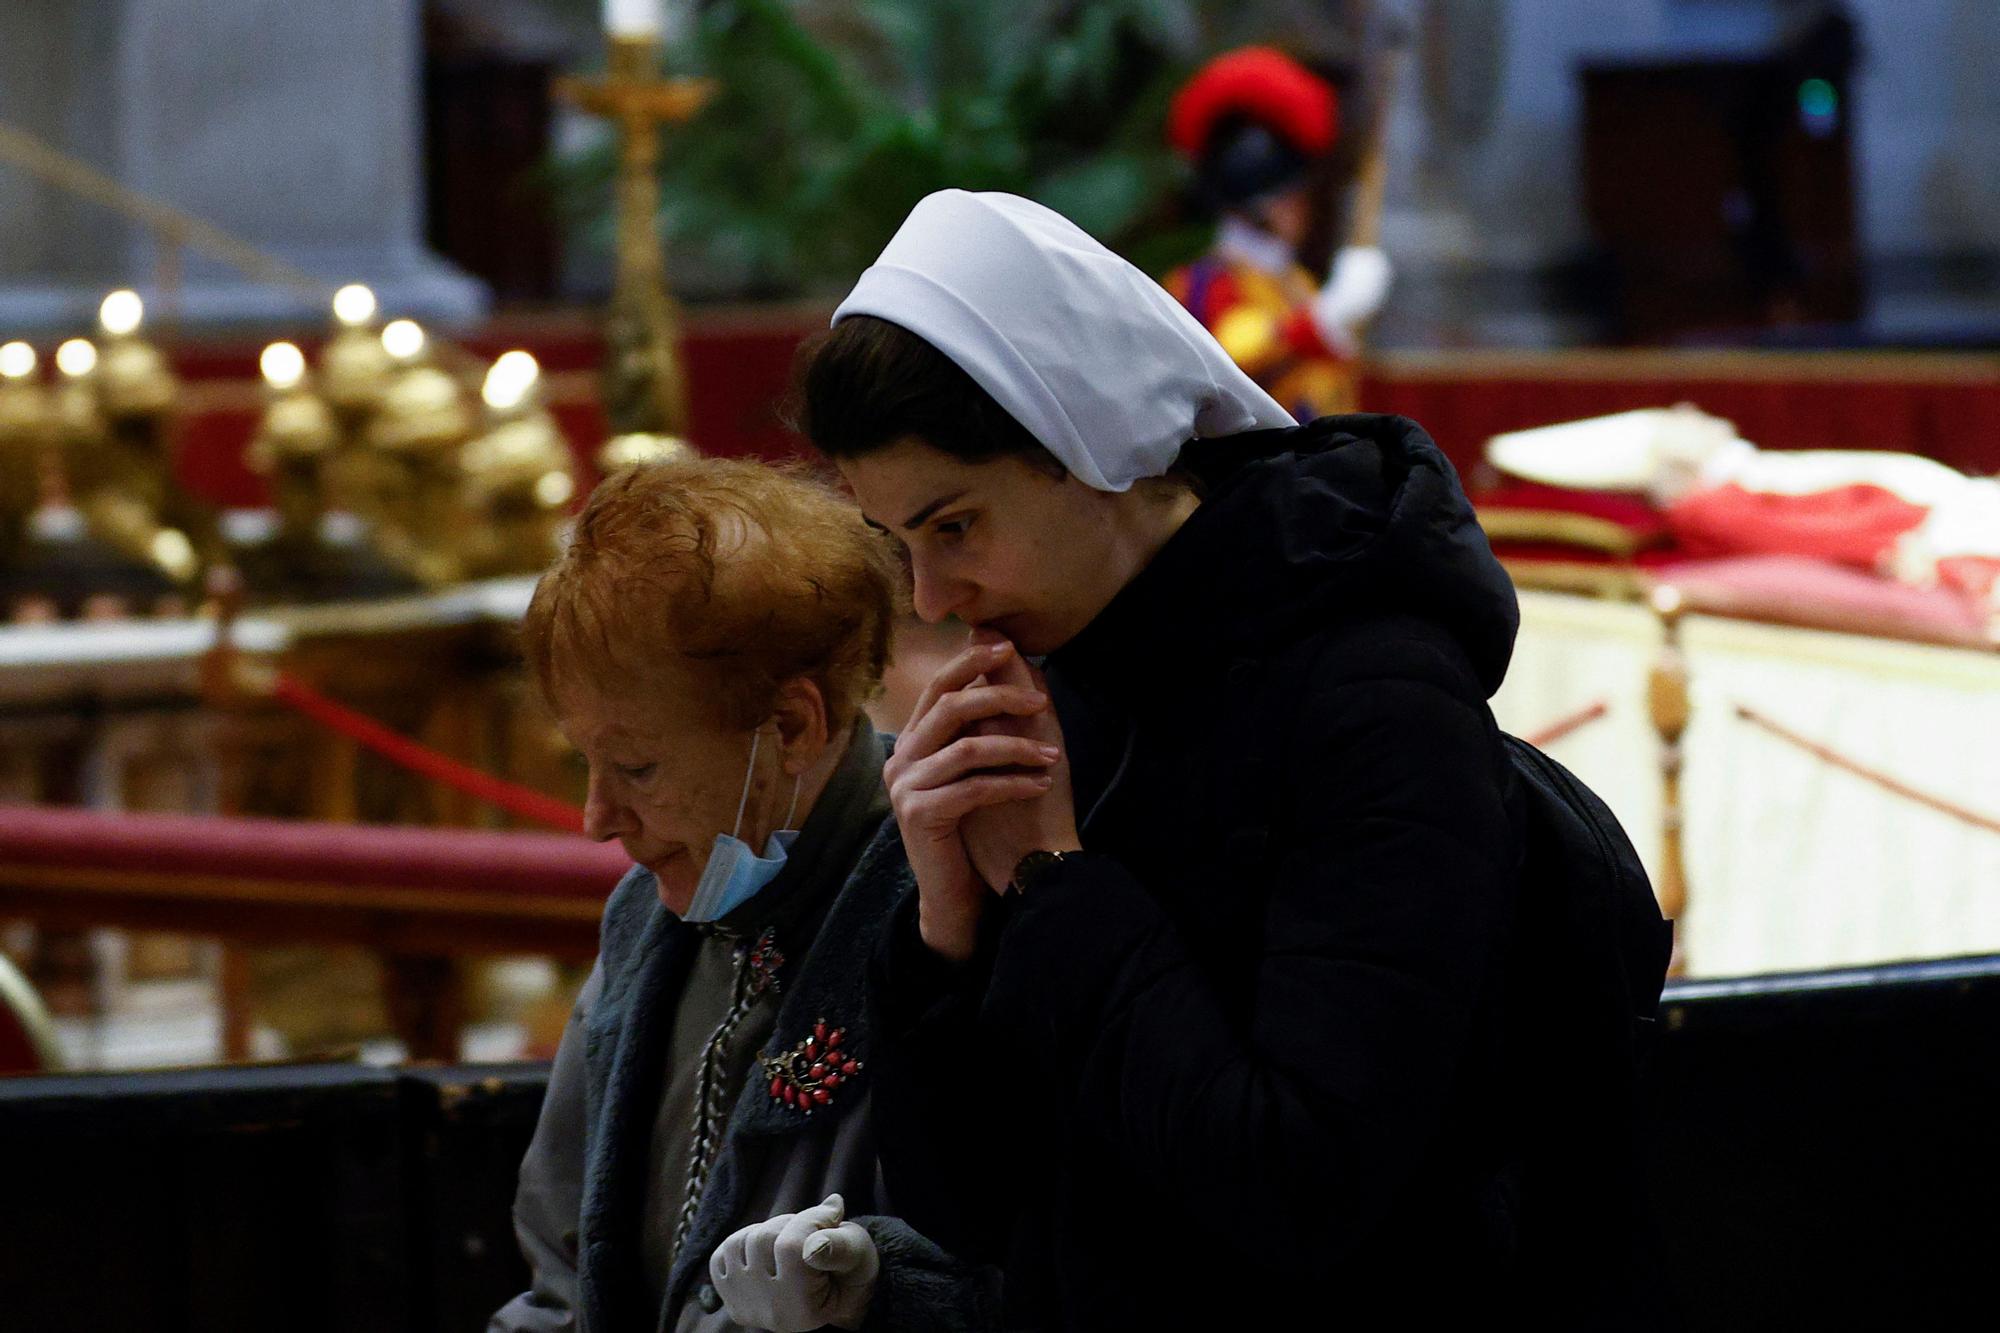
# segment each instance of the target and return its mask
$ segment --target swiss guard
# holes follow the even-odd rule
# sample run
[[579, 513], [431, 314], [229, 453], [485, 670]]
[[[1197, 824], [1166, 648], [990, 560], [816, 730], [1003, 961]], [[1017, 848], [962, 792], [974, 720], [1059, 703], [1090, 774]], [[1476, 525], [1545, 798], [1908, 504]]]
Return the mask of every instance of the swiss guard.
[[1323, 286], [1297, 258], [1312, 218], [1312, 169], [1334, 149], [1340, 131], [1339, 100], [1331, 84], [1276, 48], [1249, 47], [1210, 60], [1177, 94], [1171, 106], [1168, 130], [1171, 143], [1193, 166], [1199, 199], [1220, 216], [1216, 243], [1208, 255], [1167, 275], [1165, 285], [1211, 332], [1242, 368], [1300, 421], [1355, 409], [1355, 368], [1362, 330], [1383, 305], [1392, 275], [1387, 256], [1375, 245], [1343, 245]]

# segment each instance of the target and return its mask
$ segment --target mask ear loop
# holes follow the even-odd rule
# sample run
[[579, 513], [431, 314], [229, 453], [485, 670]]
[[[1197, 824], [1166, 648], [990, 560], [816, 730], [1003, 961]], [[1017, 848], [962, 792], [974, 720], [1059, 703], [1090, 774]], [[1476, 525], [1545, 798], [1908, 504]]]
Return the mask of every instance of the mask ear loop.
[[796, 829], [795, 818], [802, 785], [803, 772], [795, 776], [795, 786], [785, 823], [783, 827], [787, 829]]
[[755, 761], [761, 739], [761, 731], [753, 731], [753, 743], [733, 831], [731, 837], [739, 841], [742, 820], [745, 812], [754, 774]]

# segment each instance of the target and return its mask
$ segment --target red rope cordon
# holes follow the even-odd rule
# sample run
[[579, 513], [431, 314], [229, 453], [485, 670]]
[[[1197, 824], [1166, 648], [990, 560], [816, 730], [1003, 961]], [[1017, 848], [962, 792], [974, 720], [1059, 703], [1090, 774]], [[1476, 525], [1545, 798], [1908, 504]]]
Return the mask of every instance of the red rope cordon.
[[1960, 821], [1989, 832], [2000, 833], [2000, 820], [1977, 812], [1911, 786], [1889, 775], [1845, 756], [1825, 745], [1795, 733], [1774, 720], [1739, 702], [1734, 708], [1737, 716], [1839, 768], [1893, 793]]
[[405, 769], [442, 784], [519, 817], [566, 832], [583, 832], [583, 812], [570, 804], [524, 786], [501, 779], [453, 759], [397, 733], [373, 719], [336, 702], [295, 678], [280, 672], [271, 696], [326, 728], [351, 739]]
[[1542, 730], [1524, 738], [1531, 745], [1538, 749], [1544, 748], [1588, 724], [1605, 716], [1609, 712], [1606, 701], [1600, 700], [1573, 714], [1563, 717]]

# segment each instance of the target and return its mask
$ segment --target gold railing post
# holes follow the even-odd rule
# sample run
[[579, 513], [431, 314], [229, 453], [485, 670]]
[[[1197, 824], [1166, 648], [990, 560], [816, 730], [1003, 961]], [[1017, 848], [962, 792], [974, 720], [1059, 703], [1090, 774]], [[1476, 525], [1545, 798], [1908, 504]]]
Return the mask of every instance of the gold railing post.
[[1682, 795], [1683, 740], [1691, 715], [1688, 668], [1679, 633], [1685, 606], [1678, 590], [1669, 585], [1659, 585], [1652, 594], [1652, 606], [1662, 623], [1663, 637], [1660, 652], [1650, 672], [1648, 695], [1650, 716], [1660, 740], [1659, 763], [1662, 787], [1662, 848], [1656, 892], [1663, 915], [1675, 922], [1675, 941], [1669, 974], [1681, 975], [1685, 968], [1680, 921], [1687, 907], [1687, 881], [1684, 856], [1684, 819]]

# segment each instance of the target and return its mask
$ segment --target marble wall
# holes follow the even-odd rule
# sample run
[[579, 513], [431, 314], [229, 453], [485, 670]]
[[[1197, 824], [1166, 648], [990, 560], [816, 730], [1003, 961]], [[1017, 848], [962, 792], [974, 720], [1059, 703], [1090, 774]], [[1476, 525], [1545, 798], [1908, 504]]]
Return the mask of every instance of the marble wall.
[[[1672, 59], [1704, 54], [1753, 55], [1772, 50], [1786, 23], [1813, 7], [1802, 0], [1407, 0], [1396, 6], [1421, 35], [1420, 58], [1410, 63], [1395, 103], [1387, 237], [1404, 270], [1403, 308], [1380, 331], [1388, 341], [1422, 341], [1439, 320], [1456, 321], [1469, 337], [1501, 343], [1562, 342], [1577, 331], [1549, 309], [1536, 275], [1580, 257], [1590, 240], [1582, 207], [1580, 63], [1605, 59]], [[1978, 296], [1956, 289], [1985, 262], [2000, 268], [2000, 53], [2000, 5], [1988, 0], [1846, 0], [1858, 27], [1861, 56], [1846, 110], [1853, 118], [1858, 230], [1879, 321], [1922, 321], [1924, 304]]]
[[[0, 120], [24, 128], [131, 187], [202, 217], [263, 251], [334, 283], [359, 279], [377, 287], [387, 310], [446, 320], [471, 319], [485, 307], [482, 287], [428, 254], [422, 244], [422, 165], [420, 157], [420, 0], [342, 0], [333, 4], [278, 3], [271, 0], [11, 0], [0, 14]], [[154, 239], [100, 207], [69, 199], [0, 162], [0, 326], [81, 324], [106, 286], [126, 283], [147, 291], [157, 269]], [[317, 317], [319, 305], [300, 294], [251, 282], [224, 263], [190, 252], [185, 261], [180, 313], [196, 321]]]

